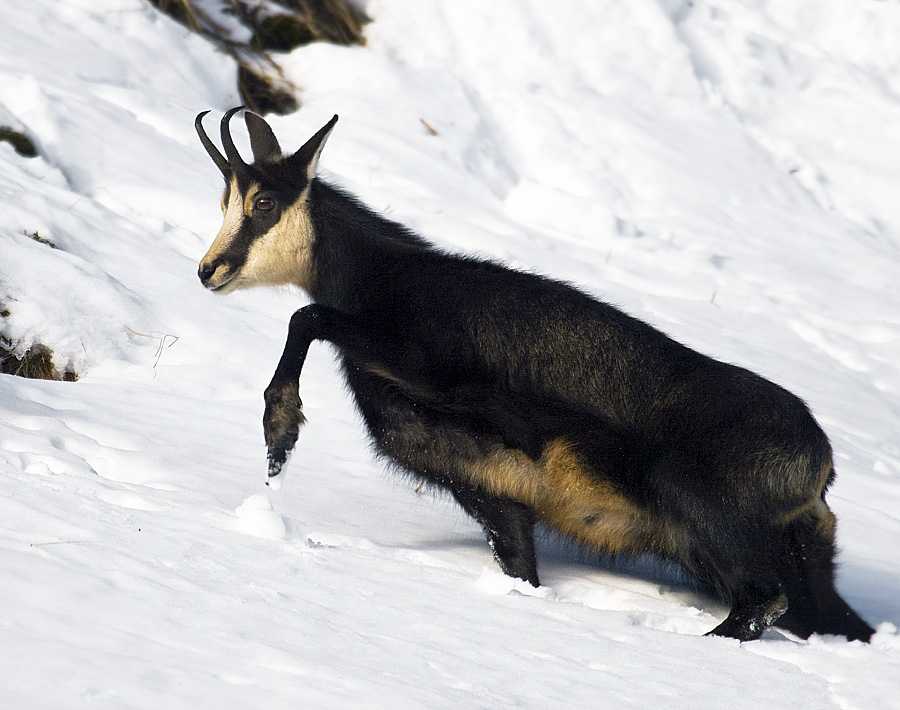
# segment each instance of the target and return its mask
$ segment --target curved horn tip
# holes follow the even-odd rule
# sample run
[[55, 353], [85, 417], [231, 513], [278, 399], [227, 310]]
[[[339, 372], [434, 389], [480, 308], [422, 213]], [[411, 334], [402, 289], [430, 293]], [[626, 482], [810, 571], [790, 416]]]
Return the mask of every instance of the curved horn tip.
[[240, 170], [247, 167], [240, 154], [235, 146], [229, 130], [229, 123], [234, 114], [244, 109], [244, 106], [238, 106], [228, 110], [224, 115], [220, 124], [221, 139], [227, 160], [233, 170]]
[[226, 175], [231, 168], [227, 160], [218, 150], [206, 134], [202, 124], [202, 119], [210, 112], [207, 110], [198, 114], [195, 119], [194, 125], [201, 142], [210, 157], [223, 174]]

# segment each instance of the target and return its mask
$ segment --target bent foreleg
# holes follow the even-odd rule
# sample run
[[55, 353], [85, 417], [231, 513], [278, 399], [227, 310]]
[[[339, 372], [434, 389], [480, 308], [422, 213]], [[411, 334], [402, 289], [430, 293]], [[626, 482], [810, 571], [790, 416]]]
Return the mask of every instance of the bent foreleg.
[[268, 477], [273, 478], [280, 473], [297, 440], [300, 427], [306, 422], [299, 393], [299, 380], [310, 345], [315, 340], [326, 340], [367, 360], [375, 357], [383, 348], [378, 347], [378, 339], [356, 317], [321, 304], [312, 304], [295, 312], [291, 317], [286, 344], [272, 379], [266, 389], [264, 396], [266, 405], [263, 421], [265, 439], [268, 450]]

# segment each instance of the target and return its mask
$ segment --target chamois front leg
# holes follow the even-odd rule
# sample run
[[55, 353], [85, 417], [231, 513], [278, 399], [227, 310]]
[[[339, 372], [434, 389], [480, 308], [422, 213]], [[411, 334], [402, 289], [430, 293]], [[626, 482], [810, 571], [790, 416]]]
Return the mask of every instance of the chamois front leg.
[[509, 576], [527, 581], [534, 587], [540, 587], [534, 539], [536, 520], [535, 513], [523, 503], [507, 498], [492, 495], [472, 485], [454, 482], [449, 487], [459, 503], [482, 527], [495, 558], [504, 573]]
[[302, 411], [302, 402], [299, 396], [298, 382], [295, 380], [280, 386], [270, 383], [265, 392], [266, 405], [263, 423], [267, 447], [268, 477], [273, 478], [280, 473], [299, 435], [299, 428], [308, 421]]
[[268, 477], [272, 478], [280, 473], [299, 435], [299, 428], [306, 422], [299, 393], [299, 379], [310, 345], [315, 338], [313, 324], [316, 316], [306, 307], [295, 312], [291, 318], [287, 341], [273, 377], [264, 393], [265, 407], [263, 422], [265, 440], [268, 448]]
[[280, 473], [297, 440], [300, 427], [306, 422], [299, 393], [299, 379], [311, 343], [315, 340], [325, 340], [365, 357], [371, 357], [378, 352], [374, 339], [367, 328], [354, 317], [330, 307], [317, 304], [312, 304], [295, 312], [291, 317], [286, 344], [272, 379], [266, 389], [264, 396], [266, 405], [263, 421], [265, 439], [268, 449], [268, 477], [273, 478]]

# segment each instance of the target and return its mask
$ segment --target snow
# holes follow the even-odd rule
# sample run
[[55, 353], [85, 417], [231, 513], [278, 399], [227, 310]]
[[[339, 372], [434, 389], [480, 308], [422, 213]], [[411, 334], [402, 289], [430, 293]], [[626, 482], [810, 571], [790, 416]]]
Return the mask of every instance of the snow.
[[[267, 488], [261, 395], [280, 354], [290, 313], [306, 300], [292, 291], [211, 295], [196, 280], [197, 263], [219, 227], [221, 178], [193, 134], [194, 115], [237, 105], [233, 61], [139, 0], [33, 0], [5, 4], [0, 29], [0, 123], [27, 131], [42, 155], [28, 160], [0, 142], [0, 295], [2, 335], [24, 348], [41, 341], [82, 377], [74, 384], [0, 376], [0, 601], [0, 697], [4, 707], [213, 708], [245, 706], [332, 708], [900, 708], [900, 284], [900, 85], [900, 4], [873, 0], [647, 0], [549, 4], [535, 0], [370, 0], [366, 48], [311, 45], [284, 57], [286, 76], [304, 89], [299, 113], [270, 120], [284, 147], [297, 147], [333, 115], [342, 116], [323, 155], [321, 173], [448, 249], [486, 255], [574, 282], [705, 353], [755, 369], [806, 399], [835, 445], [839, 477], [828, 499], [840, 519], [839, 590], [878, 632], [870, 645], [816, 637], [801, 643], [774, 630], [748, 644], [703, 636], [727, 611], [672, 572], [646, 561], [605, 566], [549, 535], [540, 542], [540, 590], [501, 575], [476, 525], [448, 501], [424, 495], [374, 462], [327, 346], [313, 346], [300, 386], [308, 418], [282, 488]], [[35, 231], [60, 249], [31, 240]]]

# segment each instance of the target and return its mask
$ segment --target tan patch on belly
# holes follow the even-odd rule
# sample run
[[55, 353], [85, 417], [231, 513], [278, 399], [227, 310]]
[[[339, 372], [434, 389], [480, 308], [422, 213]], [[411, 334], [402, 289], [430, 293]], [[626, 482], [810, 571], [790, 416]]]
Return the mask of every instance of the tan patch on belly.
[[472, 467], [473, 481], [495, 494], [520, 501], [531, 507], [545, 524], [562, 533], [573, 537], [599, 551], [616, 552], [631, 551], [635, 552], [654, 551], [669, 554], [675, 553], [678, 546], [675, 536], [664, 523], [626, 499], [612, 484], [601, 479], [602, 473], [592, 474], [567, 440], [561, 438], [550, 442], [545, 448], [540, 460], [534, 462], [519, 450], [499, 449]]

